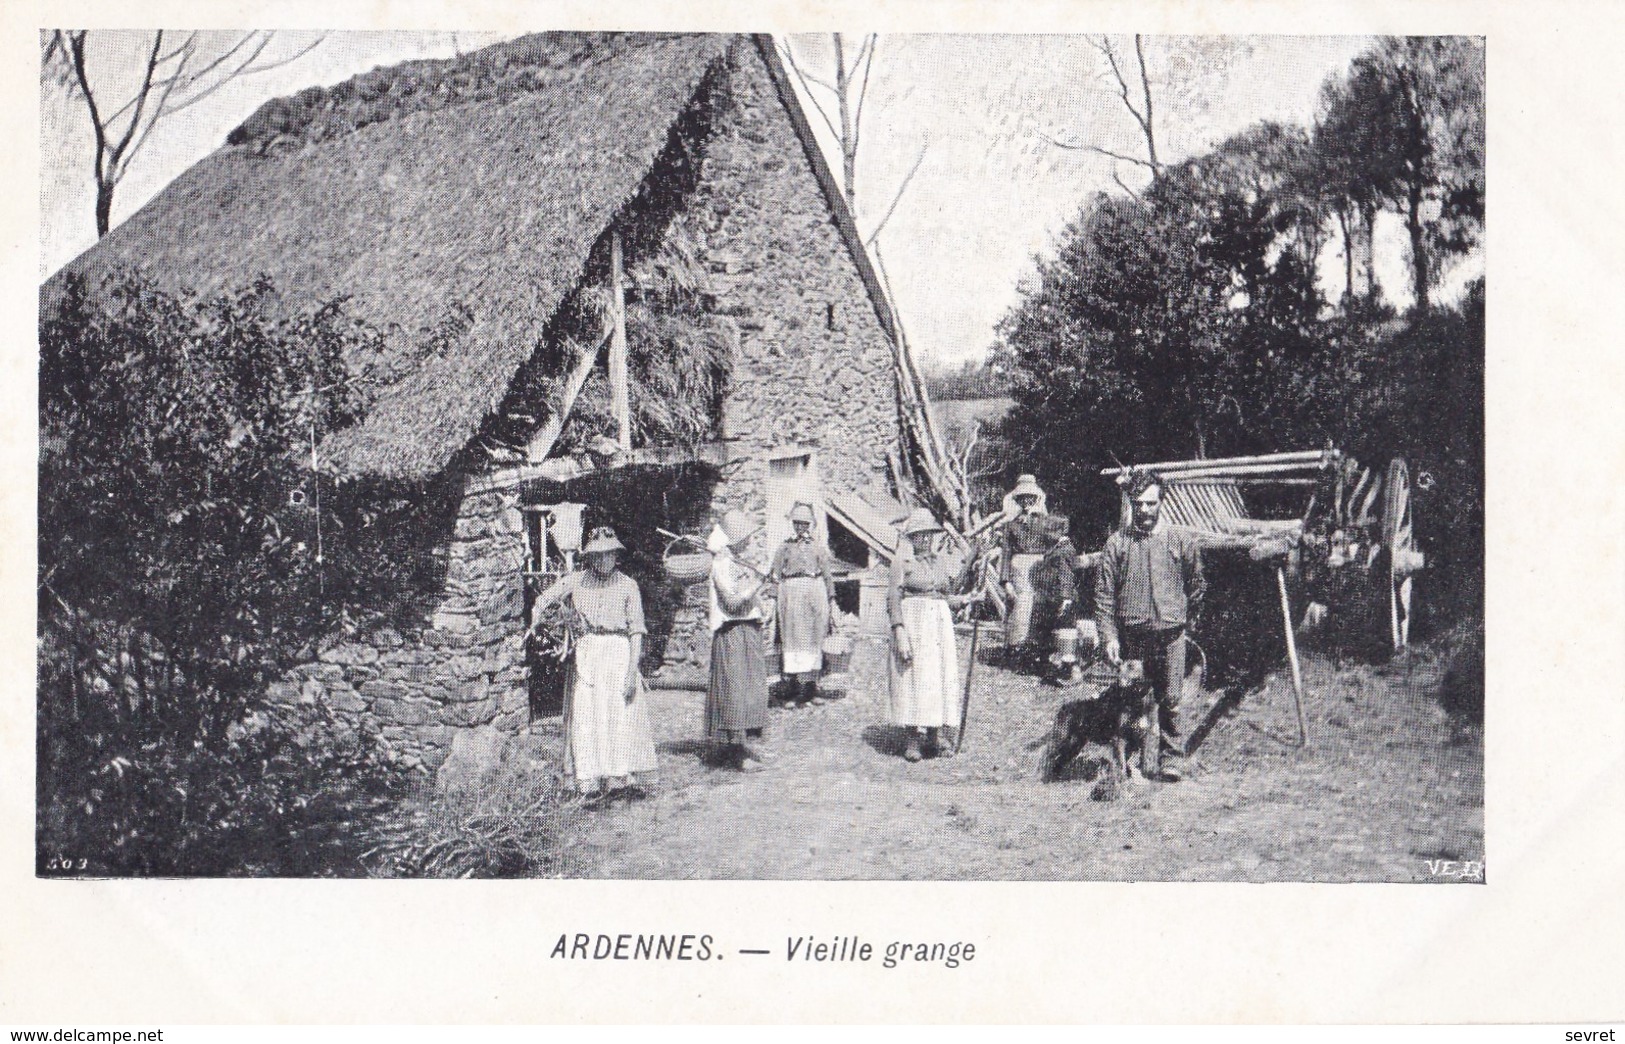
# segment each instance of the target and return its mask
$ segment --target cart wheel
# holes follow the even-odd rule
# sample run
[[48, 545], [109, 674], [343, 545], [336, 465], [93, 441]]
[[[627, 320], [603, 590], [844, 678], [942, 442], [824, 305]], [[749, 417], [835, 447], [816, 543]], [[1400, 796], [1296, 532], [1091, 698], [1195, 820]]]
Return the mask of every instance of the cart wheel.
[[1382, 542], [1387, 553], [1390, 636], [1394, 651], [1400, 651], [1408, 645], [1413, 589], [1412, 570], [1421, 557], [1415, 541], [1411, 503], [1411, 485], [1408, 467], [1402, 457], [1390, 461], [1384, 491], [1384, 510], [1382, 522]]

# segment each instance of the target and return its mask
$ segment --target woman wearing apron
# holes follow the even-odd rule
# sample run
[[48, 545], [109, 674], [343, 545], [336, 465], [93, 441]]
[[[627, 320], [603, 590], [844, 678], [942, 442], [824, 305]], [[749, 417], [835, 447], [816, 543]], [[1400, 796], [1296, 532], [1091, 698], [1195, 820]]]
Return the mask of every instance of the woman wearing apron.
[[769, 575], [778, 584], [777, 621], [783, 674], [790, 687], [789, 698], [799, 704], [821, 704], [816, 684], [823, 668], [823, 642], [829, 633], [835, 610], [835, 592], [829, 557], [813, 536], [814, 512], [810, 504], [797, 503], [788, 514], [795, 534], [778, 548]]
[[892, 721], [908, 730], [903, 757], [915, 763], [925, 756], [952, 757], [952, 747], [940, 740], [939, 729], [960, 727], [959, 674], [951, 608], [965, 603], [966, 597], [951, 593], [960, 579], [935, 549], [936, 538], [944, 529], [923, 509], [910, 514], [901, 531], [912, 547], [912, 555], [900, 548], [893, 562], [888, 598], [893, 646], [890, 675]]
[[709, 620], [712, 637], [710, 672], [705, 718], [707, 736], [722, 748], [726, 760], [741, 772], [759, 772], [763, 766], [764, 756], [745, 745], [748, 738], [766, 726], [768, 690], [762, 631], [763, 614], [758, 596], [767, 578], [739, 560], [758, 527], [751, 526], [742, 511], [729, 510], [713, 530], [706, 545], [713, 555], [709, 587]]
[[533, 614], [564, 597], [579, 616], [581, 634], [575, 641], [565, 698], [565, 774], [583, 795], [593, 795], [620, 785], [635, 787], [651, 782], [657, 767], [647, 701], [638, 666], [646, 629], [640, 592], [636, 582], [616, 567], [624, 547], [610, 527], [598, 527], [591, 532], [581, 554], [588, 568], [572, 572], [539, 596]]
[[1006, 650], [1019, 652], [1028, 644], [1035, 599], [1032, 572], [1053, 542], [1046, 517], [1045, 495], [1033, 475], [1023, 474], [1004, 501], [1005, 513], [1010, 519], [1004, 525], [1001, 541], [1003, 552], [1001, 578], [1006, 595], [1010, 599], [1006, 627]]

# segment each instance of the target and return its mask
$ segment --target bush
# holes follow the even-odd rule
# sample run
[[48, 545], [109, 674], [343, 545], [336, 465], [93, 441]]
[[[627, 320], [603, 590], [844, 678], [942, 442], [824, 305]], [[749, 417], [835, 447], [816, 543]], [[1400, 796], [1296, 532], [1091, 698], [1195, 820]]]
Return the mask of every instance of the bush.
[[356, 421], [369, 403], [373, 378], [359, 361], [383, 357], [379, 333], [348, 316], [342, 300], [300, 314], [285, 310], [270, 282], [213, 298], [162, 292], [137, 275], [117, 275], [96, 286], [71, 278], [40, 322], [40, 405], [38, 649], [38, 846], [44, 870], [55, 856], [107, 873], [159, 874], [312, 873], [343, 846], [335, 832], [394, 785], [367, 738], [304, 711], [257, 712], [265, 688], [334, 632], [353, 632], [414, 567], [393, 544], [394, 512], [417, 510], [417, 493], [335, 485], [311, 469], [315, 447], [328, 432]]
[[516, 878], [563, 875], [566, 870], [559, 842], [578, 813], [550, 781], [540, 781], [509, 760], [490, 785], [472, 793], [440, 794], [422, 790], [367, 826], [367, 850], [361, 855], [369, 875], [382, 877], [435, 878]]
[[41, 723], [42, 756], [38, 801], [38, 874], [65, 872], [115, 876], [361, 876], [361, 842], [369, 823], [381, 816], [404, 789], [406, 777], [385, 761], [376, 738], [337, 721], [320, 704], [251, 712], [216, 745], [172, 734], [157, 723], [112, 734], [65, 737]]

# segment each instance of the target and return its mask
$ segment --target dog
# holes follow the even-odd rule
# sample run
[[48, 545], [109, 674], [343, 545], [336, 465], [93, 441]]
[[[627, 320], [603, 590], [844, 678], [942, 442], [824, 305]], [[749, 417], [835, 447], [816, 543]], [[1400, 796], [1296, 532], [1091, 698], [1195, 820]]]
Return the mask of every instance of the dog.
[[[1047, 783], [1069, 777], [1073, 764], [1087, 755], [1081, 773], [1082, 778], [1096, 782], [1090, 793], [1093, 800], [1117, 800], [1129, 778], [1130, 758], [1141, 753], [1148, 731], [1147, 705], [1148, 687], [1141, 681], [1120, 681], [1102, 690], [1095, 698], [1067, 702], [1058, 711], [1044, 760], [1043, 777]], [[1102, 768], [1109, 771], [1102, 777]]]

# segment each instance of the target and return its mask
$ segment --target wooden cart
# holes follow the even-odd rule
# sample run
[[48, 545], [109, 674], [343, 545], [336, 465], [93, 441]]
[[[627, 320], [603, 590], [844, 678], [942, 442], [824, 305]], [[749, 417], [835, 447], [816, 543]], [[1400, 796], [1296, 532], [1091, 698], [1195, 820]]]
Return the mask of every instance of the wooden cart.
[[[1334, 601], [1329, 591], [1353, 588], [1368, 592], [1384, 604], [1366, 607], [1388, 621], [1388, 639], [1396, 652], [1408, 644], [1415, 576], [1426, 561], [1415, 540], [1410, 471], [1404, 459], [1394, 458], [1383, 473], [1375, 473], [1336, 449], [1237, 457], [1156, 462], [1102, 470], [1125, 488], [1133, 471], [1154, 471], [1164, 478], [1163, 519], [1199, 532], [1204, 548], [1240, 551], [1274, 571], [1281, 608], [1284, 645], [1292, 673], [1300, 743], [1308, 742], [1302, 707], [1302, 678], [1296, 650], [1295, 623], [1287, 575], [1300, 579], [1311, 600], [1325, 605]], [[1125, 491], [1121, 502], [1126, 524], [1132, 509]], [[1253, 506], [1268, 503], [1270, 518]]]

